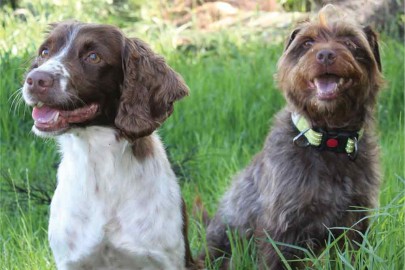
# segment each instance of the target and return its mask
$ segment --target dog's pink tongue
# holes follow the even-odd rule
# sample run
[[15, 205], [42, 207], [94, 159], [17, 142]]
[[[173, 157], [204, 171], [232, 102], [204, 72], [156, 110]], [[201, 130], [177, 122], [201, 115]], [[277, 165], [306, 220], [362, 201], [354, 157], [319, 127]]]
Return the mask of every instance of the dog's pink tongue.
[[51, 122], [56, 119], [59, 112], [58, 110], [44, 106], [40, 108], [36, 107], [34, 107], [32, 113], [32, 118], [36, 121], [40, 123], [47, 123]]
[[322, 93], [331, 93], [337, 89], [338, 82], [336, 81], [339, 79], [334, 76], [323, 76], [321, 77], [315, 78], [314, 82], [318, 91]]

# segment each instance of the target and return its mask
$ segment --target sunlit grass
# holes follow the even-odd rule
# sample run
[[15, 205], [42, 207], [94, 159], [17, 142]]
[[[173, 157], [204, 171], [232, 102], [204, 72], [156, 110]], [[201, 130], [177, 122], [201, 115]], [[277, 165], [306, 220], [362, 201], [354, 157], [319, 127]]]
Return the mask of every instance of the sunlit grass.
[[[7, 9], [0, 10], [0, 113], [0, 187], [2, 191], [0, 198], [0, 242], [1, 248], [0, 269], [55, 269], [46, 236], [47, 222], [47, 207], [39, 205], [34, 197], [20, 196], [8, 185], [8, 192], [4, 191], [6, 184], [11, 182], [22, 187], [51, 190], [55, 182], [56, 165], [60, 159], [53, 141], [36, 138], [30, 131], [32, 123], [30, 109], [23, 104], [19, 91], [24, 73], [36, 51], [48, 23], [73, 18], [89, 22], [111, 23], [121, 27], [127, 32], [143, 38], [156, 50], [165, 56], [171, 66], [181, 73], [191, 90], [191, 95], [176, 105], [174, 113], [159, 131], [169, 153], [172, 163], [179, 175], [183, 191], [190, 213], [196, 196], [200, 196], [205, 206], [211, 214], [215, 211], [219, 199], [228, 186], [234, 174], [244, 167], [261, 148], [272, 121], [272, 117], [285, 103], [273, 80], [277, 60], [282, 51], [282, 45], [265, 43], [257, 36], [247, 37], [237, 32], [225, 31], [210, 35], [195, 35], [197, 45], [175, 49], [176, 40], [183, 30], [168, 26], [144, 13], [144, 9], [136, 9], [136, 1], [129, 8], [121, 7], [125, 15], [121, 17], [119, 11], [106, 1], [79, 1], [73, 5], [71, 1], [62, 0], [54, 3], [48, 1], [20, 2], [25, 9], [16, 14]], [[393, 269], [404, 269], [404, 189], [405, 185], [404, 146], [404, 45], [387, 38], [382, 39], [383, 71], [388, 85], [381, 93], [376, 114], [378, 121], [378, 133], [380, 138], [383, 179], [380, 198], [380, 207], [371, 213], [371, 227], [366, 236], [366, 240], [355, 254], [353, 263], [348, 250], [338, 250], [333, 239], [321, 255], [315, 256], [308, 251], [306, 261], [310, 261], [315, 269]], [[254, 258], [254, 242], [232, 240], [235, 255], [233, 262], [235, 269], [257, 269]], [[190, 240], [195, 254], [205, 249], [205, 229], [198, 218], [191, 215]], [[210, 269], [218, 268], [214, 264]]]

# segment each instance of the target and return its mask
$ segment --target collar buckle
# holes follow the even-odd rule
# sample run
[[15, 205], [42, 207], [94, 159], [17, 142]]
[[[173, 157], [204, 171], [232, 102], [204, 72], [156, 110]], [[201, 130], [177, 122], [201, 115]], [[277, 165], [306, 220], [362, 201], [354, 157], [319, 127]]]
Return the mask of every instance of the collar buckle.
[[299, 147], [307, 147], [311, 144], [310, 143], [305, 137], [305, 133], [309, 131], [311, 129], [309, 128], [302, 130], [297, 136], [296, 135], [293, 139], [294, 146], [295, 145]]

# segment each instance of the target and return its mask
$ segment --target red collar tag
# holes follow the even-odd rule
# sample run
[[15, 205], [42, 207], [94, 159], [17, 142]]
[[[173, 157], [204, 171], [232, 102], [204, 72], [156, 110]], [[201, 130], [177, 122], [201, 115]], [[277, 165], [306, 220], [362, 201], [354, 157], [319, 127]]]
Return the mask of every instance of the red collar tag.
[[339, 145], [339, 141], [337, 139], [333, 138], [329, 138], [326, 142], [327, 147], [331, 148], [335, 148]]

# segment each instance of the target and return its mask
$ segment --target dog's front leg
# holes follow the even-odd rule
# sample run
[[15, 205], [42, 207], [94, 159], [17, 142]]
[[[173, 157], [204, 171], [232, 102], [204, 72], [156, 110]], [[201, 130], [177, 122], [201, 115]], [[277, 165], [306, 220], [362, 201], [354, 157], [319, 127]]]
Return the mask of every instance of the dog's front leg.
[[229, 226], [222, 221], [223, 218], [218, 214], [217, 214], [210, 223], [207, 229], [207, 245], [208, 249], [206, 253], [201, 254], [200, 259], [205, 262], [207, 255], [210, 261], [212, 262], [219, 258], [223, 257], [222, 264], [220, 269], [224, 270], [228, 269], [229, 259], [231, 255], [231, 248], [229, 240], [227, 234], [227, 227]]
[[[259, 230], [256, 230], [255, 235], [256, 243], [258, 251], [259, 257], [259, 270], [281, 270], [288, 269], [287, 265], [295, 269], [297, 268], [300, 269], [304, 267], [303, 263], [298, 261], [301, 258], [303, 258], [304, 254], [302, 250], [288, 246], [297, 244], [297, 235], [296, 231], [292, 230], [288, 230], [281, 233], [263, 229]], [[280, 257], [279, 252], [281, 253], [285, 260]], [[270, 241], [269, 237], [273, 237]], [[307, 244], [313, 244], [312, 242]]]

